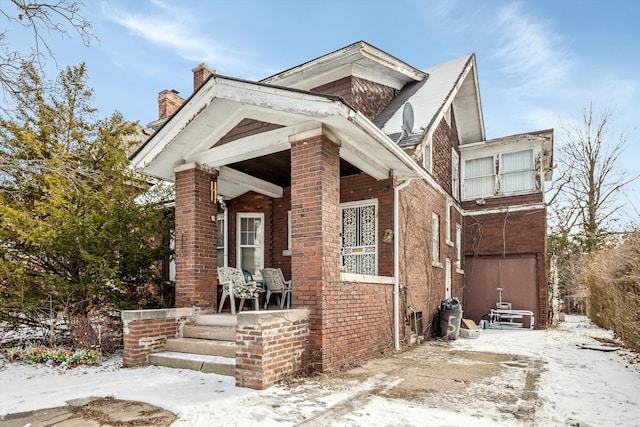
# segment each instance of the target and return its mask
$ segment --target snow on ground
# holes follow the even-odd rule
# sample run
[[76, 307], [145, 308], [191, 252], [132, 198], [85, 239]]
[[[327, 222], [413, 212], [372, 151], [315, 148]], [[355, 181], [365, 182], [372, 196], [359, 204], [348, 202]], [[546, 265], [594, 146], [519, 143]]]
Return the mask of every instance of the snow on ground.
[[[68, 401], [90, 397], [111, 396], [120, 399], [143, 401], [170, 410], [179, 416], [173, 426], [286, 426], [297, 425], [320, 426], [468, 426], [531, 425], [502, 422], [492, 408], [484, 414], [462, 408], [457, 412], [424, 406], [419, 403], [369, 394], [380, 383], [374, 376], [365, 381], [329, 380], [309, 379], [289, 385], [277, 385], [263, 392], [235, 387], [233, 378], [184, 370], [154, 367], [122, 370], [116, 357], [97, 367], [80, 367], [68, 370], [40, 365], [34, 366], [0, 362], [0, 416], [18, 412], [65, 405]], [[611, 332], [593, 326], [585, 317], [570, 316], [557, 328], [545, 331], [484, 329], [478, 339], [460, 339], [451, 343], [451, 349], [524, 355], [543, 362], [546, 367], [540, 378], [534, 426], [640, 426], [640, 366], [637, 356], [625, 350], [606, 352], [582, 349], [577, 346], [584, 343], [597, 344], [596, 338], [612, 338]]]

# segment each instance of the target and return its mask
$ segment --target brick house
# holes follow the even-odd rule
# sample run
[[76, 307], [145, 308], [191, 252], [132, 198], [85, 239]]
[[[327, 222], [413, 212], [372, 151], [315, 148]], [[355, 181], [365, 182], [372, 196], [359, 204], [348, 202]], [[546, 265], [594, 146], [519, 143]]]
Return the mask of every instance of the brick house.
[[256, 82], [218, 75], [202, 64], [194, 69], [194, 92], [185, 100], [172, 90], [159, 93], [159, 120], [151, 125], [156, 130], [132, 157], [132, 166], [144, 174], [175, 183], [176, 306], [218, 310], [216, 266], [227, 265], [247, 269], [258, 275], [261, 267], [280, 267], [293, 284], [291, 307], [309, 310], [309, 355], [314, 367], [322, 371], [338, 368], [410, 342], [414, 335], [433, 336], [439, 303], [444, 297], [459, 297], [468, 316], [477, 321], [497, 302], [496, 286], [504, 287], [504, 300], [512, 299], [514, 307], [535, 311], [540, 328], [547, 326], [547, 307], [544, 181], [551, 178], [553, 131], [535, 132], [486, 141], [475, 57], [472, 53], [422, 71], [362, 41]]

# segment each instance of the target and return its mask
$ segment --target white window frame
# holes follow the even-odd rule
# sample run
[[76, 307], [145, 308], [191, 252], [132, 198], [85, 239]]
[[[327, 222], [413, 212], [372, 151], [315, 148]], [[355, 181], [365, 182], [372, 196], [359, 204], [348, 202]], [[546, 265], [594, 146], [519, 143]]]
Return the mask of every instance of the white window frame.
[[[496, 172], [495, 168], [496, 156], [494, 155], [486, 155], [484, 156], [480, 156], [473, 158], [465, 160], [465, 171], [467, 162], [471, 162], [475, 160], [483, 159], [487, 158], [491, 158], [492, 164], [492, 174], [479, 177], [469, 178], [465, 175], [465, 183], [464, 187], [465, 191], [465, 199], [477, 199], [485, 197], [490, 197], [495, 195], [496, 181]], [[493, 178], [493, 184], [491, 192], [484, 193], [471, 195], [467, 193], [469, 187], [466, 182], [470, 179], [486, 178], [490, 176]]]
[[440, 258], [440, 234], [439, 230], [440, 226], [439, 221], [439, 215], [435, 213], [432, 213], [432, 234], [431, 238], [432, 242], [431, 246], [432, 250], [431, 253], [433, 266], [441, 267]]
[[[228, 259], [227, 238], [227, 234], [226, 219], [224, 215], [218, 215], [216, 219], [217, 228], [218, 232], [217, 241], [217, 252], [221, 249], [223, 250], [222, 264], [220, 264], [220, 259], [217, 260], [218, 266], [222, 266], [226, 267], [228, 263]], [[222, 239], [220, 239], [220, 231], [222, 231]]]
[[[252, 270], [251, 273], [254, 277], [259, 276], [259, 271], [264, 268], [264, 255], [265, 251], [264, 244], [265, 218], [264, 213], [242, 212], [238, 212], [236, 218], [236, 241], [237, 245], [236, 256], [236, 260], [237, 268], [244, 269], [242, 265], [242, 248], [247, 247], [253, 247], [261, 250], [260, 257], [260, 263], [257, 267], [255, 274]], [[256, 240], [260, 241], [260, 245], [241, 245], [241, 223], [243, 218], [258, 218], [261, 220], [261, 224], [259, 236]]]
[[451, 298], [452, 294], [452, 274], [451, 259], [446, 257], [445, 262], [445, 298], [447, 299]]
[[427, 171], [431, 172], [432, 170], [432, 153], [433, 139], [431, 133], [427, 138], [425, 147], [423, 151], [423, 166]]
[[[499, 154], [499, 165], [498, 172], [499, 170], [498, 178], [500, 185], [500, 195], [509, 195], [525, 193], [529, 193], [535, 190], [535, 153], [533, 148], [524, 148], [526, 149], [508, 151]], [[506, 155], [524, 152], [526, 151], [531, 152], [531, 161], [532, 159], [531, 169], [514, 170], [507, 172], [503, 172], [504, 166], [503, 168], [504, 163], [503, 158]], [[531, 174], [532, 187], [525, 189], [519, 189], [512, 191], [507, 192], [503, 191], [504, 185], [504, 175], [524, 173], [522, 172], [526, 172]]]
[[292, 227], [291, 214], [291, 210], [287, 210], [287, 249], [283, 250], [283, 256], [291, 256], [292, 252]]
[[448, 246], [453, 246], [453, 242], [451, 237], [451, 213], [453, 206], [452, 202], [448, 201], [447, 201], [446, 205], [445, 218], [445, 241]]
[[455, 200], [460, 200], [460, 157], [456, 150], [452, 147], [452, 195]]
[[[344, 231], [343, 216], [343, 209], [349, 208], [369, 206], [373, 205], [375, 210], [374, 233], [374, 249], [375, 247], [374, 256], [374, 271], [373, 275], [378, 276], [378, 270], [379, 252], [378, 243], [378, 228], [379, 216], [378, 199], [368, 199], [359, 201], [344, 203], [340, 203], [340, 251], [341, 255], [340, 264], [342, 266], [344, 265], [343, 252], [344, 252], [343, 243], [343, 238], [342, 236]], [[362, 273], [354, 273], [358, 275]], [[351, 271], [346, 273], [352, 273]]]
[[462, 235], [462, 227], [460, 223], [456, 223], [456, 237], [455, 235], [456, 241], [455, 243], [456, 247], [456, 270], [459, 274], [464, 272], [463, 265], [463, 258]]

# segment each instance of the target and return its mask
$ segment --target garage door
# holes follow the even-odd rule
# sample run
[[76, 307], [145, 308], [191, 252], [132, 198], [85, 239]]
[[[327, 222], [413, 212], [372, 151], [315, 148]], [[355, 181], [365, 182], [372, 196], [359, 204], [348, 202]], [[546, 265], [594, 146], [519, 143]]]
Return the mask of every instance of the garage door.
[[497, 288], [503, 288], [502, 301], [511, 303], [513, 309], [531, 310], [538, 315], [538, 309], [537, 264], [535, 255], [516, 255], [518, 256], [496, 257], [466, 257], [467, 290], [464, 317], [472, 319], [477, 322], [493, 308], [499, 299]]

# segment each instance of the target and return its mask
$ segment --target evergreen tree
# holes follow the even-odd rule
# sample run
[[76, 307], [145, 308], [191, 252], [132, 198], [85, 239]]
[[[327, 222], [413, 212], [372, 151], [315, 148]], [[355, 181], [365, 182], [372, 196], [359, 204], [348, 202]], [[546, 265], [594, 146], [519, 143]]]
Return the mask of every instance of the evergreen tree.
[[126, 121], [118, 112], [104, 119], [96, 119], [97, 113], [91, 106], [92, 92], [86, 85], [86, 70], [84, 65], [68, 68], [61, 72], [52, 91], [45, 91], [41, 76], [34, 66], [25, 62], [19, 83], [18, 108], [12, 119], [0, 119], [0, 158], [7, 167], [0, 176], [0, 318], [37, 324], [44, 318], [73, 320], [116, 309], [139, 307], [140, 291], [147, 284], [166, 282], [153, 262], [169, 257], [168, 244], [157, 244], [159, 238], [168, 239], [168, 232], [172, 227], [172, 214], [164, 208], [162, 193], [146, 198], [144, 204], [139, 196], [148, 192], [148, 184], [128, 168], [128, 154], [136, 143], [136, 125]]

